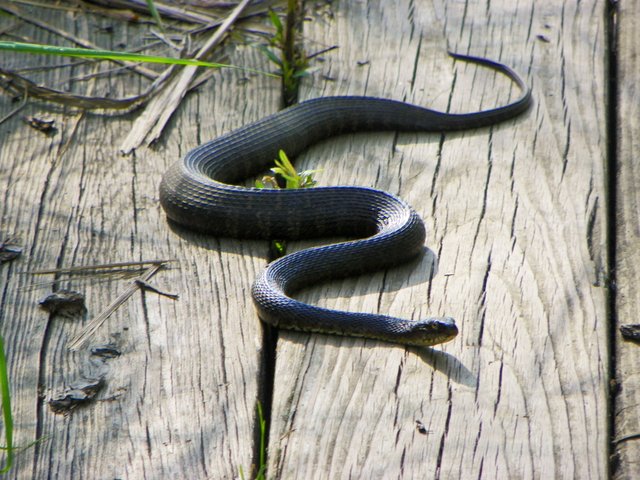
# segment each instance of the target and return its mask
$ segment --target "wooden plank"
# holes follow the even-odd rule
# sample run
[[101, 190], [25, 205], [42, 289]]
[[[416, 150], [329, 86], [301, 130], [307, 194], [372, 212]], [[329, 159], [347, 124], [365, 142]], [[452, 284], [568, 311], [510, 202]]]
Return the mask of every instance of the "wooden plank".
[[492, 107], [518, 95], [508, 81], [488, 70], [447, 60], [445, 37], [452, 50], [501, 60], [523, 73], [534, 89], [535, 106], [525, 117], [492, 128], [447, 135], [386, 133], [342, 137], [312, 149], [301, 161], [303, 168], [325, 168], [320, 183], [370, 185], [398, 193], [420, 212], [427, 223], [429, 255], [417, 263], [365, 278], [344, 280], [303, 293], [300, 298], [334, 308], [380, 312], [407, 317], [448, 314], [457, 318], [461, 331], [457, 340], [434, 350], [407, 349], [372, 341], [282, 332], [278, 343], [269, 449], [269, 476], [280, 478], [605, 478], [607, 471], [608, 430], [607, 425], [608, 352], [605, 284], [606, 272], [604, 161], [606, 154], [604, 5], [595, 1], [566, 4], [506, 1], [420, 4], [408, 0], [395, 2], [336, 2], [308, 10], [303, 32], [308, 52], [338, 44], [304, 88], [302, 98], [336, 94], [380, 95], [459, 112]]
[[[264, 262], [267, 243], [212, 239], [169, 227], [158, 203], [158, 185], [165, 169], [197, 144], [280, 108], [280, 86], [277, 80], [226, 69], [194, 94], [188, 96], [159, 146], [125, 157], [117, 151], [134, 118], [109, 118], [89, 115], [78, 116], [44, 110], [57, 121], [58, 135], [48, 137], [34, 131], [16, 118], [1, 126], [0, 232], [20, 237], [26, 249], [22, 259], [1, 268], [2, 282], [0, 325], [8, 349], [15, 419], [16, 445], [26, 445], [40, 437], [43, 441], [19, 454], [8, 478], [235, 478], [242, 467], [248, 477], [254, 460], [255, 416], [261, 370], [262, 333], [247, 291]], [[87, 350], [70, 354], [65, 343], [81, 329], [83, 322], [52, 318], [38, 308], [37, 300], [51, 289], [24, 289], [35, 280], [17, 272], [53, 266], [81, 265], [169, 257], [178, 263], [153, 278], [155, 286], [181, 295], [178, 302], [149, 292], [135, 295], [109, 319], [91, 344], [116, 342], [123, 355], [107, 362], [90, 356]], [[77, 35], [104, 35], [105, 27], [115, 28], [112, 39], [142, 38], [141, 28], [87, 15], [67, 16], [64, 12], [34, 9], [34, 15], [46, 15], [45, 20]], [[93, 403], [66, 416], [52, 413], [46, 400], [82, 377], [105, 375], [106, 386]], [[127, 287], [127, 281], [99, 282], [75, 278], [58, 282], [58, 287], [78, 289], [87, 295], [89, 312], [86, 319], [96, 315]], [[244, 47], [229, 51], [229, 62], [267, 68], [266, 60], [255, 48]], [[73, 71], [55, 69], [42, 78], [46, 85], [61, 85]], [[131, 80], [116, 75], [110, 84], [112, 96], [129, 91]], [[27, 28], [19, 32], [51, 43], [58, 40]], [[1, 96], [0, 107], [4, 113], [13, 107], [8, 96]], [[42, 110], [33, 105], [25, 113], [34, 114]], [[41, 65], [52, 61], [40, 58]]]
[[[617, 83], [618, 93], [616, 101], [617, 115], [617, 166], [615, 175], [617, 196], [615, 213], [616, 231], [616, 297], [617, 327], [628, 324], [638, 324], [640, 316], [640, 289], [638, 282], [640, 275], [640, 171], [637, 164], [637, 156], [640, 146], [638, 121], [640, 110], [636, 85], [640, 74], [640, 39], [637, 34], [640, 23], [640, 5], [636, 2], [623, 1], [618, 3], [618, 40]], [[640, 348], [637, 343], [624, 340], [616, 327], [616, 368], [617, 394], [614, 401], [614, 460], [613, 479], [631, 479], [640, 477], [640, 418], [639, 414], [640, 398]]]

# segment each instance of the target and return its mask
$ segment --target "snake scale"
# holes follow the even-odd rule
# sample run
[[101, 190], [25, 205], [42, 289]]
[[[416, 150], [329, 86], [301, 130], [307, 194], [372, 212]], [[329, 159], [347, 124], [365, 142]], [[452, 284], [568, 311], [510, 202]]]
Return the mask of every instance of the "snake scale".
[[395, 195], [371, 188], [348, 186], [333, 186], [294, 190], [248, 188], [233, 184], [265, 170], [282, 149], [291, 157], [321, 140], [348, 132], [381, 130], [443, 132], [484, 127], [510, 119], [524, 112], [531, 104], [531, 91], [516, 73], [505, 65], [482, 58], [451, 54], [455, 58], [484, 65], [508, 76], [523, 92], [517, 101], [498, 108], [465, 114], [445, 113], [393, 100], [351, 96], [318, 98], [302, 102], [196, 147], [166, 172], [161, 182], [160, 195], [161, 204], [170, 220], [187, 228], [223, 237], [275, 239], [299, 239], [342, 236], [357, 239], [298, 251], [271, 262], [253, 285], [252, 294], [260, 319], [272, 325], [288, 329], [366, 337], [407, 345], [430, 346], [450, 340], [459, 332], [452, 318], [442, 317], [411, 321], [378, 314], [337, 311], [306, 304], [290, 296], [301, 288], [323, 281], [391, 267], [408, 261], [422, 253], [425, 237], [424, 223], [412, 208]]

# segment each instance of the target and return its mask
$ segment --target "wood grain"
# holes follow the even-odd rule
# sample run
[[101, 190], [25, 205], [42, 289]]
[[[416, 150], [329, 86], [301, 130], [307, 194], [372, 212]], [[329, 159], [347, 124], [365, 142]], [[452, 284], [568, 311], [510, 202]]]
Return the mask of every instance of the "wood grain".
[[[114, 119], [90, 115], [57, 114], [50, 105], [44, 112], [55, 119], [59, 134], [48, 137], [28, 127], [17, 117], [1, 126], [0, 232], [20, 237], [27, 250], [20, 260], [2, 267], [0, 320], [9, 355], [17, 445], [26, 445], [40, 437], [43, 441], [19, 454], [8, 478], [236, 478], [241, 467], [249, 477], [254, 459], [255, 420], [262, 359], [262, 332], [248, 294], [251, 283], [264, 264], [267, 242], [245, 242], [208, 238], [169, 227], [158, 203], [158, 185], [165, 169], [197, 144], [276, 110], [280, 104], [280, 86], [278, 80], [225, 69], [194, 94], [188, 96], [161, 143], [154, 150], [144, 149], [129, 157], [117, 152], [131, 125], [132, 118]], [[68, 351], [66, 342], [82, 328], [83, 320], [51, 318], [37, 306], [37, 300], [51, 289], [23, 289], [35, 279], [16, 272], [50, 267], [160, 258], [177, 259], [174, 267], [153, 277], [154, 286], [180, 295], [178, 302], [149, 292], [135, 295], [107, 321], [91, 344], [116, 343], [123, 355], [108, 361], [89, 356], [88, 350], [75, 354]], [[105, 375], [106, 384], [97, 401], [66, 416], [53, 414], [46, 401], [80, 378]], [[143, 32], [134, 26], [85, 15], [71, 16], [50, 10], [46, 21], [85, 36], [111, 25], [114, 39], [138, 38]], [[74, 278], [58, 282], [57, 287], [80, 290], [87, 296], [88, 318], [98, 314], [129, 285], [126, 281], [99, 282]], [[267, 68], [265, 57], [254, 48], [243, 47], [230, 50], [229, 62]], [[60, 85], [74, 72], [52, 70], [43, 80], [48, 85]], [[111, 95], [131, 87], [120, 75], [113, 80]], [[9, 97], [1, 96], [0, 103], [3, 113], [12, 109]], [[45, 105], [25, 113], [41, 115]]]
[[640, 23], [640, 4], [625, 1], [619, 3], [618, 21], [617, 104], [617, 163], [615, 171], [617, 199], [615, 212], [616, 236], [616, 304], [617, 322], [615, 335], [616, 351], [616, 368], [617, 394], [614, 400], [614, 479], [640, 478], [640, 345], [624, 340], [617, 329], [622, 325], [639, 323], [640, 313], [640, 289], [638, 282], [640, 275], [640, 172], [637, 163], [637, 154], [640, 149], [640, 139], [638, 121], [640, 117], [639, 96], [637, 82], [640, 77], [640, 39], [637, 34]]
[[[513, 100], [519, 93], [507, 79], [483, 68], [449, 59], [446, 49], [496, 59], [516, 68], [533, 88], [535, 105], [522, 117], [491, 128], [445, 135], [380, 133], [345, 136], [314, 147], [296, 163], [302, 168], [321, 168], [320, 185], [369, 185], [398, 194], [418, 210], [429, 228], [424, 257], [410, 264], [362, 278], [334, 282], [301, 292], [300, 299], [332, 308], [385, 313], [411, 318], [435, 315], [454, 315], [462, 332], [455, 341], [434, 349], [405, 348], [375, 341], [281, 332], [277, 346], [268, 456], [268, 478], [607, 478], [610, 434], [614, 433], [615, 478], [638, 477], [638, 348], [616, 337], [615, 372], [621, 390], [609, 410], [611, 324], [608, 317], [607, 172], [608, 137], [605, 2], [474, 1], [307, 1], [302, 34], [307, 54], [338, 45], [315, 63], [320, 67], [303, 85], [302, 99], [335, 94], [376, 95], [458, 112], [490, 108]], [[134, 114], [117, 120], [31, 102], [22, 114], [53, 118], [59, 131], [51, 137], [29, 128], [18, 116], [0, 125], [0, 238], [17, 237], [26, 248], [21, 259], [0, 266], [0, 328], [8, 353], [17, 446], [42, 441], [18, 454], [9, 478], [238, 478], [241, 467], [248, 479], [258, 454], [256, 407], [265, 378], [262, 330], [250, 300], [250, 285], [265, 263], [267, 243], [208, 238], [168, 226], [158, 204], [158, 185], [163, 171], [195, 145], [280, 108], [281, 97], [278, 81], [224, 70], [185, 100], [159, 145], [123, 158], [117, 150], [131, 128]], [[637, 323], [640, 294], [638, 290], [638, 177], [633, 162], [637, 146], [638, 5], [620, 1], [617, 126], [616, 310], [618, 323]], [[175, 258], [176, 266], [153, 277], [154, 286], [181, 296], [177, 302], [150, 292], [136, 294], [107, 321], [92, 344], [115, 343], [123, 355], [109, 360], [67, 350], [67, 341], [127, 287], [127, 281], [57, 276], [54, 288], [73, 288], [87, 294], [89, 313], [83, 319], [52, 318], [36, 305], [52, 286], [33, 287], [38, 279], [20, 272], [48, 267], [156, 259]], [[19, 5], [29, 15], [105, 47], [141, 38], [147, 28], [102, 17]], [[51, 412], [46, 401], [81, 378], [100, 376], [107, 380], [96, 401], [65, 416]], [[130, 76], [114, 75], [108, 82], [88, 82], [92, 94], [124, 96], [137, 86]], [[82, 89], [87, 84], [69, 80], [84, 70], [79, 67], [33, 73], [36, 82]], [[52, 33], [0, 16], [0, 30], [43, 42], [59, 42]], [[229, 48], [225, 62], [269, 69], [265, 59], [252, 47]], [[3, 69], [24, 66], [24, 58], [3, 54]], [[65, 60], [32, 57], [30, 65], [60, 65]], [[16, 105], [0, 94], [0, 118]]]
[[382, 2], [335, 2], [321, 9], [312, 3], [303, 29], [308, 52], [337, 44], [340, 48], [325, 57], [320, 74], [314, 75], [303, 91], [304, 98], [335, 94], [379, 95], [461, 112], [494, 107], [518, 95], [508, 81], [489, 71], [447, 59], [445, 49], [497, 59], [521, 71], [533, 87], [536, 104], [525, 117], [491, 128], [445, 136], [386, 133], [343, 137], [310, 150], [302, 166], [325, 169], [320, 183], [372, 185], [399, 194], [420, 212], [428, 225], [428, 254], [419, 262], [365, 278], [338, 282], [303, 294], [301, 298], [335, 308], [380, 312], [411, 317], [446, 314], [456, 317], [462, 332], [456, 341], [433, 350], [407, 349], [371, 341], [282, 333], [278, 345], [269, 453], [269, 474], [277, 478], [604, 478], [607, 471], [607, 405], [608, 341], [604, 277], [606, 268], [604, 166], [606, 152], [603, 6], [597, 2], [560, 6], [530, 2], [422, 3], [399, 1], [391, 8]]

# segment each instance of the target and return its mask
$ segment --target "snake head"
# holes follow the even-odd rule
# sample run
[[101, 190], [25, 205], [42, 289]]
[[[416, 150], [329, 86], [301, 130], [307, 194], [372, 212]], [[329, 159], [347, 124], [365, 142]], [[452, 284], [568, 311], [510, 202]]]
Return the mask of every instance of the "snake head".
[[420, 346], [431, 346], [450, 341], [458, 335], [458, 329], [453, 318], [449, 317], [433, 317], [415, 323], [407, 334], [406, 343], [411, 345]]

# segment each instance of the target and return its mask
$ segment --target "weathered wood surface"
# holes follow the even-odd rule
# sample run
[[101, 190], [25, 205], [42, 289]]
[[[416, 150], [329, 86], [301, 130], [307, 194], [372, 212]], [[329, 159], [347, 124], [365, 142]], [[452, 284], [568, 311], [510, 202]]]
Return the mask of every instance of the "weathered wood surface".
[[[437, 275], [430, 281], [432, 254], [410, 266], [365, 278], [336, 283], [303, 297], [342, 309], [389, 312], [401, 316], [452, 315], [460, 321], [460, 338], [430, 353], [372, 342], [283, 332], [278, 345], [270, 442], [269, 473], [278, 478], [602, 478], [607, 474], [607, 396], [608, 352], [605, 283], [605, 227], [604, 162], [606, 151], [604, 6], [596, 2], [580, 3], [580, 7], [518, 2], [418, 4], [400, 0], [391, 8], [382, 2], [338, 2], [324, 14], [311, 10], [303, 28], [308, 51], [336, 43], [341, 49], [326, 56], [321, 72], [307, 82], [303, 97], [337, 94], [382, 95], [459, 112], [494, 107], [518, 95], [508, 81], [488, 71], [447, 59], [446, 48], [501, 60], [527, 75], [537, 103], [525, 117], [493, 128], [451, 135], [376, 134], [347, 137], [311, 150], [302, 165], [325, 170], [321, 183], [372, 185], [398, 194], [421, 212], [428, 225], [427, 245], [438, 257]], [[419, 433], [416, 420], [423, 424], [428, 433]]]
[[640, 76], [640, 38], [637, 33], [640, 26], [640, 3], [624, 1], [620, 3], [617, 61], [617, 164], [615, 170], [617, 199], [615, 212], [617, 232], [615, 272], [616, 282], [616, 303], [617, 323], [615, 332], [617, 393], [614, 402], [614, 478], [627, 479], [640, 478], [640, 345], [622, 339], [617, 326], [640, 323], [640, 169], [638, 165], [638, 153], [640, 149], [640, 94], [638, 90], [638, 80]]
[[[462, 331], [454, 342], [432, 350], [408, 349], [373, 341], [281, 332], [277, 344], [268, 456], [268, 478], [602, 478], [607, 476], [609, 448], [609, 319], [607, 315], [606, 173], [607, 147], [605, 2], [591, 1], [562, 5], [558, 2], [419, 2], [400, 0], [392, 5], [382, 1], [307, 2], [303, 36], [308, 54], [334, 44], [341, 48], [324, 55], [319, 70], [303, 84], [302, 99], [335, 94], [379, 95], [461, 112], [502, 105], [519, 94], [506, 78], [485, 69], [448, 59], [446, 49], [497, 59], [516, 68], [534, 88], [535, 106], [522, 118], [491, 128], [448, 135], [387, 133], [341, 137], [312, 149], [299, 162], [302, 168], [323, 168], [320, 183], [369, 185], [397, 193], [419, 211], [429, 227], [426, 256], [413, 264], [364, 278], [336, 282], [302, 293], [301, 298], [332, 307], [416, 317], [445, 314], [455, 316]], [[49, 439], [19, 454], [9, 478], [235, 478], [256, 460], [256, 407], [264, 374], [262, 331], [249, 299], [249, 286], [264, 264], [266, 243], [212, 239], [168, 227], [158, 204], [158, 185], [164, 168], [198, 143], [280, 108], [280, 88], [274, 80], [224, 70], [184, 102], [159, 146], [123, 158], [117, 151], [133, 120], [51, 113], [60, 126], [58, 135], [46, 138], [15, 119], [0, 126], [0, 233], [19, 235], [27, 249], [21, 260], [1, 266], [0, 330], [8, 347], [17, 444], [24, 445], [44, 435]], [[55, 265], [78, 265], [153, 258], [176, 258], [177, 266], [154, 277], [156, 286], [182, 295], [177, 302], [149, 293], [134, 296], [101, 330], [94, 343], [119, 342], [124, 355], [104, 363], [66, 351], [65, 342], [82, 328], [78, 323], [50, 318], [35, 305], [47, 290], [23, 288], [35, 280], [17, 272]], [[620, 136], [621, 181], [618, 202], [621, 210], [618, 251], [629, 255], [617, 264], [619, 321], [634, 318], [638, 295], [631, 280], [638, 277], [634, 245], [638, 217], [632, 169], [634, 122]], [[617, 341], [617, 377], [625, 376], [616, 408], [616, 438], [637, 432], [637, 349]], [[54, 415], [45, 404], [49, 396], [80, 377], [105, 373], [108, 382], [98, 401], [67, 416]], [[74, 281], [59, 282], [88, 294], [90, 316], [100, 311], [127, 286], [125, 282]], [[99, 29], [113, 22], [58, 12], [47, 18], [83, 35], [107, 35]], [[632, 478], [637, 470], [637, 440], [616, 444], [620, 457], [619, 478]], [[268, 68], [253, 48], [237, 48], [228, 62]], [[55, 71], [44, 77], [47, 84], [59, 84], [74, 73]], [[138, 34], [132, 27], [115, 24], [117, 39]], [[628, 52], [626, 76], [632, 79], [636, 59]], [[2, 95], [0, 116], [15, 107]], [[121, 94], [127, 85], [117, 78], [111, 87]], [[47, 107], [32, 105], [24, 114], [39, 114]], [[626, 47], [631, 52], [635, 38], [628, 32]], [[38, 41], [56, 41], [40, 34]]]
[[[196, 93], [187, 97], [159, 147], [141, 150], [134, 156], [122, 156], [117, 150], [131, 127], [133, 116], [124, 119], [48, 113], [45, 106], [31, 106], [21, 114], [53, 117], [60, 132], [51, 138], [39, 133], [16, 118], [1, 126], [1, 233], [19, 236], [27, 250], [20, 260], [2, 267], [2, 330], [9, 352], [17, 445], [26, 445], [43, 435], [46, 440], [19, 454], [10, 478], [235, 478], [242, 467], [248, 474], [254, 458], [255, 416], [261, 370], [262, 332], [248, 293], [252, 280], [265, 264], [266, 244], [203, 237], [169, 227], [158, 203], [158, 188], [163, 170], [200, 142], [277, 110], [281, 104], [279, 80], [225, 69]], [[82, 323], [47, 316], [36, 304], [52, 287], [25, 291], [24, 286], [43, 279], [17, 273], [52, 266], [80, 265], [161, 258], [177, 260], [171, 269], [153, 277], [155, 286], [180, 295], [178, 302], [151, 293], [137, 294], [111, 317], [91, 344], [117, 343], [123, 355], [104, 363], [83, 352], [75, 354], [68, 352], [66, 342], [81, 329]], [[46, 401], [82, 376], [106, 375], [106, 387], [95, 404], [66, 416], [53, 414]], [[140, 28], [100, 17], [46, 10], [45, 21], [83, 36], [110, 26], [116, 29], [111, 38], [114, 43], [141, 35]], [[88, 297], [89, 318], [98, 314], [128, 285], [128, 281], [98, 282], [75, 279], [59, 282], [58, 287], [80, 290]], [[230, 58], [230, 62], [269, 68], [265, 59], [255, 48], [237, 48]], [[63, 85], [74, 70], [54, 70], [43, 79], [46, 85]], [[130, 94], [131, 85], [115, 83], [111, 95]], [[0, 97], [0, 106], [5, 114], [14, 107], [7, 96]], [[8, 57], [4, 66], [16, 68], [25, 59]], [[46, 36], [39, 41], [60, 42], [56, 37]], [[98, 38], [108, 47], [108, 37]]]

